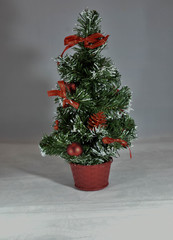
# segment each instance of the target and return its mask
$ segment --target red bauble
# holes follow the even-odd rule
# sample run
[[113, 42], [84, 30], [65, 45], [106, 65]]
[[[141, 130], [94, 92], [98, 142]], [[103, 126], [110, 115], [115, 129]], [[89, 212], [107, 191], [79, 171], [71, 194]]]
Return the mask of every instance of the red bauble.
[[67, 149], [67, 153], [71, 156], [77, 156], [81, 155], [83, 151], [82, 146], [78, 143], [74, 143], [76, 142], [73, 143], [69, 145], [68, 145]]

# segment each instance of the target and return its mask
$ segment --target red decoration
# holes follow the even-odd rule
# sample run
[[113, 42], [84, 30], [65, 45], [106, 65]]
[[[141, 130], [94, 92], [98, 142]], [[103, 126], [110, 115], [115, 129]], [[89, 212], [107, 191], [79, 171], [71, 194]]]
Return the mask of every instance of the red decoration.
[[64, 98], [63, 103], [63, 107], [66, 107], [66, 104], [68, 104], [72, 106], [77, 109], [78, 109], [79, 105], [80, 104], [72, 100], [67, 99], [66, 97], [66, 93], [65, 82], [63, 81], [58, 81], [58, 83], [60, 87], [61, 90], [51, 90], [47, 92], [48, 94], [48, 96], [59, 96], [63, 98]]
[[88, 122], [88, 128], [92, 130], [94, 128], [98, 128], [99, 126], [101, 127], [105, 127], [108, 125], [105, 125], [106, 121], [106, 117], [103, 112], [98, 112], [98, 113], [91, 115]]
[[64, 52], [71, 47], [81, 42], [84, 42], [84, 45], [86, 48], [93, 49], [102, 45], [106, 42], [109, 36], [110, 35], [105, 36], [100, 33], [95, 33], [93, 34], [92, 34], [85, 38], [80, 37], [76, 35], [71, 35], [65, 38], [64, 41], [64, 45], [67, 45], [63, 52], [62, 51], [61, 57], [63, 57]]
[[123, 108], [122, 110], [121, 108], [119, 112], [120, 113], [124, 112]]
[[102, 189], [106, 187], [109, 183], [108, 181], [109, 177], [110, 167], [113, 159], [110, 159], [110, 161], [102, 163], [103, 164], [89, 165], [83, 165], [72, 163], [70, 163], [71, 168], [75, 184], [75, 186], [81, 190], [88, 191], [94, 191]]
[[73, 83], [65, 83], [65, 85], [69, 92], [73, 94], [74, 92], [75, 94], [76, 89], [76, 85]]
[[57, 130], [58, 130], [59, 126], [58, 127], [59, 121], [57, 119], [55, 122], [54, 129]]
[[126, 147], [126, 145], [129, 149], [130, 154], [130, 158], [132, 158], [131, 150], [130, 149], [126, 141], [125, 141], [121, 139], [115, 139], [107, 137], [104, 137], [102, 140], [103, 143], [105, 144], [109, 144], [114, 142], [118, 142], [119, 143], [124, 147]]
[[67, 149], [67, 153], [71, 156], [77, 156], [81, 155], [83, 151], [82, 146], [78, 143], [74, 143], [76, 142], [73, 143], [69, 145], [68, 145]]

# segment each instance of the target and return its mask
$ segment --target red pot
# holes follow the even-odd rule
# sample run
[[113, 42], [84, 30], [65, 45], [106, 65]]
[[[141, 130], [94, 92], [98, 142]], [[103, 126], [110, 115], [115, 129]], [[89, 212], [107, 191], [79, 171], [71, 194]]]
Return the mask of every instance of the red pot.
[[71, 168], [75, 184], [76, 187], [81, 190], [88, 191], [94, 191], [99, 190], [105, 188], [109, 184], [108, 180], [109, 178], [110, 168], [112, 161], [111, 159], [109, 162], [104, 163], [96, 165], [83, 165], [70, 163]]

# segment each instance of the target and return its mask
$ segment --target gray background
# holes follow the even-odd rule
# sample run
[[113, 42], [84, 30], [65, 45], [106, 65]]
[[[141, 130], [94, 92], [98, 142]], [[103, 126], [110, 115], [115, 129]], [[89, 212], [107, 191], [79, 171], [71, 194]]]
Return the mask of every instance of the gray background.
[[[60, 80], [56, 70], [56, 64], [50, 59], [61, 53], [64, 48], [63, 43], [64, 37], [73, 34], [72, 30], [76, 21], [78, 15], [84, 8], [95, 9], [99, 12], [102, 18], [102, 28], [104, 32], [110, 35], [108, 46], [104, 54], [111, 57], [122, 75], [122, 85], [128, 85], [133, 92], [133, 98], [132, 107], [134, 110], [131, 114], [138, 126], [138, 133], [139, 137], [150, 137], [162, 135], [167, 135], [173, 132], [172, 122], [173, 112], [173, 97], [172, 90], [173, 86], [172, 75], [172, 58], [173, 52], [172, 41], [173, 33], [172, 29], [173, 11], [173, 1], [169, 0], [95, 0], [65, 0], [61, 1], [57, 0], [0, 0], [0, 78], [1, 82], [0, 93], [0, 142], [38, 142], [44, 133], [50, 133], [55, 109], [53, 98], [48, 98], [47, 91], [55, 87], [56, 81]], [[69, 49], [67, 53], [73, 53]]]

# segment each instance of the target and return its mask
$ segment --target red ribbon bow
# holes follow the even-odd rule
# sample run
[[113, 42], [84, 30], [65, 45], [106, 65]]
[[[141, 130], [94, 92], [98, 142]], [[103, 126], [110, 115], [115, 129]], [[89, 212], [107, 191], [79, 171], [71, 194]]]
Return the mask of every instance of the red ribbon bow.
[[129, 149], [130, 154], [130, 158], [132, 158], [132, 155], [131, 150], [128, 145], [127, 142], [121, 139], [115, 139], [107, 137], [104, 137], [102, 140], [103, 143], [105, 144], [109, 144], [114, 142], [118, 142], [119, 143], [124, 147], [126, 147], [126, 145]]
[[92, 34], [85, 38], [80, 37], [76, 35], [71, 35], [65, 38], [64, 40], [64, 44], [66, 47], [63, 52], [62, 51], [61, 57], [63, 57], [64, 52], [71, 47], [81, 42], [84, 42], [84, 45], [86, 48], [93, 49], [102, 45], [106, 42], [109, 36], [110, 35], [105, 36], [100, 33], [95, 33], [93, 34]]
[[63, 103], [63, 107], [66, 107], [67, 104], [69, 104], [75, 108], [78, 109], [79, 105], [80, 104], [72, 100], [67, 99], [66, 96], [66, 90], [64, 81], [58, 81], [58, 83], [60, 87], [61, 90], [53, 90], [47, 91], [49, 97], [50, 96], [59, 96], [63, 98], [64, 98]]

